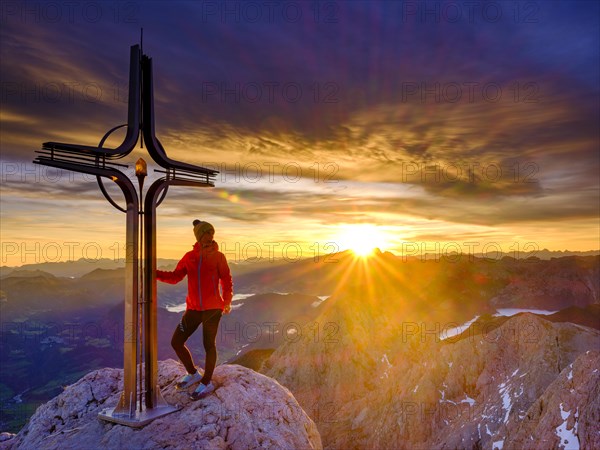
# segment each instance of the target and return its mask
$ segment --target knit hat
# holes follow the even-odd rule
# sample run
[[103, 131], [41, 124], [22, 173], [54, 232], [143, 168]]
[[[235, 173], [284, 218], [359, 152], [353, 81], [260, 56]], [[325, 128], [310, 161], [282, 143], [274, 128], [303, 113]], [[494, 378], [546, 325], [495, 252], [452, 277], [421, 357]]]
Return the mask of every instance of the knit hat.
[[215, 229], [214, 228], [210, 223], [202, 221], [201, 221], [197, 219], [193, 221], [193, 226], [194, 226], [193, 230], [197, 241], [200, 241], [201, 237], [207, 232], [211, 231], [214, 233]]

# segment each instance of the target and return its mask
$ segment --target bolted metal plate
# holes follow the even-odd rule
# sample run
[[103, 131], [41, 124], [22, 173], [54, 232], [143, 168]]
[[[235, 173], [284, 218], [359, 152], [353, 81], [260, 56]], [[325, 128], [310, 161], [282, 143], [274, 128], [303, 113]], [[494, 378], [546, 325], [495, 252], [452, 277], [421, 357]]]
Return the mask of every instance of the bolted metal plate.
[[125, 414], [119, 414], [113, 415], [114, 410], [115, 408], [108, 408], [103, 410], [98, 414], [98, 418], [102, 420], [136, 428], [142, 427], [154, 420], [158, 418], [180, 410], [182, 408], [178, 406], [165, 405], [149, 409], [143, 408], [143, 411], [136, 411], [134, 416], [130, 417]]

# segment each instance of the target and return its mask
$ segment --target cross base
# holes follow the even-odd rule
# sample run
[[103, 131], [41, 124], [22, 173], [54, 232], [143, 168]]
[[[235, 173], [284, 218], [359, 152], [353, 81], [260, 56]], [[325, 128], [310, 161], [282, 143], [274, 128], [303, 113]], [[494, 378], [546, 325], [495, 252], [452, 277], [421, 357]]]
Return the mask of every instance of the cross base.
[[179, 406], [172, 406], [167, 404], [149, 409], [143, 407], [141, 411], [136, 410], [132, 418], [128, 414], [114, 413], [115, 408], [110, 408], [102, 410], [98, 415], [98, 418], [102, 420], [136, 428], [142, 427], [156, 419], [181, 409]]

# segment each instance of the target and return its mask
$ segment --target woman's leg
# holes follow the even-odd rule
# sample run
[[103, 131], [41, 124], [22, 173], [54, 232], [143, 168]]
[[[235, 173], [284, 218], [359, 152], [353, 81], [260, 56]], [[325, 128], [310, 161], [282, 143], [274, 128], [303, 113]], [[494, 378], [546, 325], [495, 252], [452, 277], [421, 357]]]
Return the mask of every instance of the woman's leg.
[[206, 355], [205, 366], [205, 371], [203, 376], [201, 382], [206, 385], [211, 381], [216, 364], [217, 358], [216, 339], [218, 328], [222, 313], [221, 309], [216, 309], [212, 310], [203, 311], [204, 316], [202, 321], [203, 325], [203, 343]]
[[200, 324], [202, 319], [202, 313], [198, 311], [187, 310], [183, 315], [180, 322], [174, 332], [171, 340], [171, 344], [181, 362], [182, 362], [189, 374], [193, 374], [196, 372], [196, 368], [193, 362], [192, 356], [185, 344], [188, 338], [193, 334]]

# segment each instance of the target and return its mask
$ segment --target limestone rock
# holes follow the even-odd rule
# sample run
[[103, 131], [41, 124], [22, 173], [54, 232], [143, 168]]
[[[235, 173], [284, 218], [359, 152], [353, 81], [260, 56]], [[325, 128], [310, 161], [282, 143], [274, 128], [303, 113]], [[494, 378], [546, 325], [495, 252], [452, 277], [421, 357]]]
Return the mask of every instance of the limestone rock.
[[122, 369], [102, 369], [89, 373], [52, 400], [39, 407], [26, 426], [13, 438], [0, 443], [1, 449], [130, 449], [240, 449], [263, 448], [322, 449], [319, 433], [314, 423], [300, 407], [290, 392], [272, 379], [238, 365], [221, 365], [216, 368], [213, 378], [216, 390], [204, 399], [192, 402], [186, 392], [175, 391], [175, 383], [185, 372], [180, 364], [172, 360], [159, 362], [159, 385], [166, 401], [173, 405], [178, 404], [183, 409], [157, 419], [142, 428], [132, 428], [99, 420], [96, 415], [103, 409], [116, 405], [122, 388]]
[[600, 351], [588, 351], [577, 358], [574, 362], [563, 369], [559, 376], [549, 386], [545, 391], [529, 408], [524, 419], [506, 441], [507, 448], [536, 449], [542, 446], [547, 448], [570, 449], [580, 448], [585, 449], [600, 449], [600, 432], [598, 431], [600, 420]]

